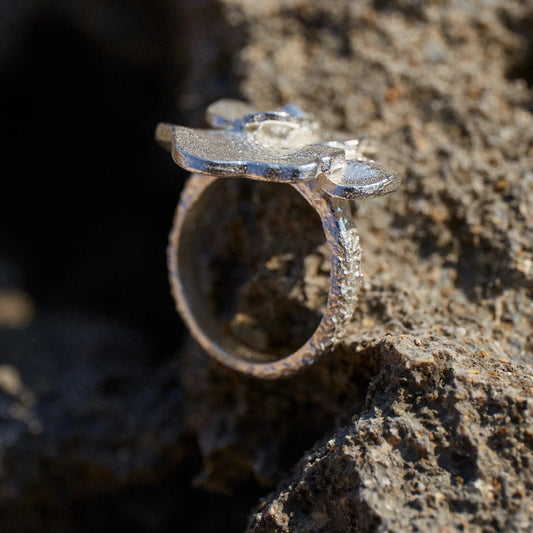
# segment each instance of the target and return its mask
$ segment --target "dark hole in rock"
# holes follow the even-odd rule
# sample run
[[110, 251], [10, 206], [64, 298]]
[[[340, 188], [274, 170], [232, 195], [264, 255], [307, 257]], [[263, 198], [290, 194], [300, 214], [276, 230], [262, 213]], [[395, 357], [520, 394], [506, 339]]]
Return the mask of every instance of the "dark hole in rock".
[[458, 449], [450, 449], [439, 446], [437, 449], [438, 457], [437, 461], [439, 466], [455, 476], [460, 475], [466, 482], [476, 478], [479, 474], [477, 466], [477, 455], [469, 451]]
[[509, 79], [521, 79], [525, 80], [529, 87], [533, 87], [533, 37], [532, 40], [528, 43], [526, 51], [519, 56], [519, 60], [510, 67], [507, 73]]
[[[524, 17], [517, 20], [505, 20], [506, 25], [519, 36], [523, 43], [521, 50], [518, 54], [513, 55], [511, 63], [507, 71], [507, 77], [510, 79], [522, 79], [527, 83], [529, 87], [533, 87], [533, 10], [530, 10], [529, 14]], [[533, 110], [533, 101], [530, 106], [530, 109]]]
[[78, 309], [115, 318], [143, 330], [162, 357], [174, 350], [179, 340], [179, 321], [174, 311], [166, 277], [165, 244], [183, 173], [170, 163], [152, 140], [154, 124], [162, 118], [174, 116], [175, 75], [169, 75], [171, 64], [164, 54], [164, 45], [172, 36], [161, 31], [162, 51], [154, 49], [155, 59], [150, 63], [139, 63], [136, 57], [110, 56], [62, 16], [50, 14], [35, 19], [13, 60], [3, 69], [2, 136], [6, 167], [15, 170], [11, 178], [3, 181], [0, 199], [0, 245], [2, 252], [18, 266], [23, 285], [43, 313], [53, 309]]

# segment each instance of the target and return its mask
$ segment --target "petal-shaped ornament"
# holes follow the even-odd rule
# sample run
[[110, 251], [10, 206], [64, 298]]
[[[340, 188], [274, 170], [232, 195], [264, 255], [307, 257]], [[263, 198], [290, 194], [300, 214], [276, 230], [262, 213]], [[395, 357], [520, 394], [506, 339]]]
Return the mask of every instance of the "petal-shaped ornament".
[[173, 126], [172, 156], [175, 162], [187, 170], [221, 177], [242, 175], [264, 180], [291, 182], [313, 179], [320, 174], [341, 171], [345, 167], [345, 150], [329, 146], [311, 145], [295, 148], [291, 144], [286, 148], [280, 145], [257, 142], [254, 137], [235, 130], [204, 130]]
[[379, 196], [389, 193], [397, 189], [401, 183], [401, 179], [399, 175], [386, 169], [372, 160], [355, 160], [351, 161], [347, 161], [344, 170], [325, 174], [320, 177], [320, 185], [322, 190], [332, 196], [340, 198], [357, 199]]

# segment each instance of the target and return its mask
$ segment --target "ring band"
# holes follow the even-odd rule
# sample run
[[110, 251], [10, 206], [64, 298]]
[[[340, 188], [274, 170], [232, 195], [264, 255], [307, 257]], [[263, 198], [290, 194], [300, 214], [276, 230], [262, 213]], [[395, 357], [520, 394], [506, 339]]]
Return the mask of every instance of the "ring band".
[[[156, 130], [156, 140], [171, 151], [174, 159], [180, 166], [193, 171], [182, 192], [175, 216], [167, 251], [171, 288], [179, 312], [191, 333], [206, 352], [228, 367], [259, 378], [272, 379], [290, 375], [310, 365], [341, 341], [352, 318], [362, 277], [359, 236], [353, 221], [349, 199], [373, 196], [390, 192], [398, 186], [399, 176], [387, 172], [374, 162], [363, 157], [358, 140], [333, 141], [331, 134], [322, 132], [314, 119], [294, 106], [287, 106], [281, 111], [259, 111], [241, 102], [223, 100], [210, 106], [207, 114], [213, 130], [194, 130], [161, 123]], [[206, 212], [217, 198], [216, 187], [228, 178], [244, 177], [260, 181], [283, 182], [297, 191], [320, 217], [330, 259], [329, 290], [324, 312], [317, 327], [303, 345], [288, 355], [269, 353], [243, 342], [222, 325], [211, 305], [195, 252], [198, 247], [199, 228]]]

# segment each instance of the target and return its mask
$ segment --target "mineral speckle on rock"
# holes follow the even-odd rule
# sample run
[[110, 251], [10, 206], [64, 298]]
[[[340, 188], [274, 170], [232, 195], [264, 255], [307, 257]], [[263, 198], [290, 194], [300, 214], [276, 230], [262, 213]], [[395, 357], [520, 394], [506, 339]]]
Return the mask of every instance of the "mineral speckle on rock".
[[[251, 531], [369, 531], [377, 527], [390, 531], [437, 528], [528, 531], [533, 520], [529, 465], [532, 444], [526, 424], [531, 382], [533, 302], [532, 298], [533, 214], [532, 208], [533, 128], [531, 78], [527, 73], [532, 7], [524, 3], [404, 2], [394, 5], [384, 2], [264, 2], [260, 4], [227, 0], [228, 19], [248, 36], [239, 58], [243, 93], [255, 103], [276, 105], [291, 101], [317, 114], [328, 126], [379, 139], [376, 159], [404, 170], [404, 188], [388, 197], [356, 204], [355, 218], [361, 235], [365, 281], [353, 322], [351, 341], [329, 359], [329, 365], [364, 352], [367, 358], [381, 357], [381, 371], [371, 385], [368, 410], [353, 413], [354, 425], [323, 432], [323, 443], [303, 458], [294, 472], [251, 519]], [[238, 429], [246, 425], [246, 380], [236, 383], [224, 417], [233, 421], [206, 448], [207, 482], [217, 484], [226, 475], [215, 467], [221, 458], [212, 453], [218, 443], [237, 442], [241, 450], [248, 444]], [[220, 381], [212, 389], [209, 378], [200, 387], [203, 399], [196, 404], [216, 418], [209, 397], [217, 397]], [[314, 417], [332, 408], [321, 391]], [[313, 283], [326, 287], [328, 277], [318, 272]], [[524, 454], [512, 466], [515, 448]], [[272, 438], [284, 440], [283, 433], [272, 432]], [[226, 374], [210, 363], [211, 372]], [[248, 456], [253, 464], [257, 447]], [[286, 393], [280, 389], [276, 401]]]

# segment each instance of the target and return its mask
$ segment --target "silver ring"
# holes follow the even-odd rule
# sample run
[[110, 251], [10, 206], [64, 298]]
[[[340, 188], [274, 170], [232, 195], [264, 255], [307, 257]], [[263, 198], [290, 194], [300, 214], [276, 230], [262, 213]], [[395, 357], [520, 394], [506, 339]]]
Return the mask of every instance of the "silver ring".
[[[383, 195], [396, 189], [400, 182], [399, 176], [386, 170], [367, 157], [372, 149], [371, 144], [322, 129], [314, 117], [291, 105], [272, 111], [258, 110], [243, 102], [231, 100], [220, 100], [207, 109], [207, 119], [211, 126], [209, 130], [191, 129], [161, 122], [156, 128], [156, 140], [171, 153], [174, 161], [180, 166], [193, 172], [182, 192], [169, 238], [168, 261], [171, 288], [178, 310], [193, 336], [206, 352], [225, 365], [249, 375], [269, 379], [290, 375], [310, 365], [341, 341], [351, 320], [362, 278], [359, 236], [353, 221], [350, 200]], [[329, 290], [324, 312], [317, 327], [304, 344], [292, 353], [282, 356], [264, 352], [235, 337], [223, 326], [209, 304], [205, 284], [194, 250], [198, 245], [198, 229], [206, 212], [217, 199], [216, 185], [231, 177], [285, 183], [295, 189], [317, 213], [321, 221], [331, 264]]]

